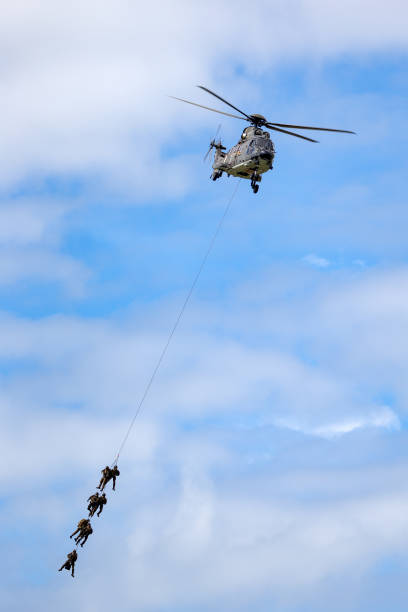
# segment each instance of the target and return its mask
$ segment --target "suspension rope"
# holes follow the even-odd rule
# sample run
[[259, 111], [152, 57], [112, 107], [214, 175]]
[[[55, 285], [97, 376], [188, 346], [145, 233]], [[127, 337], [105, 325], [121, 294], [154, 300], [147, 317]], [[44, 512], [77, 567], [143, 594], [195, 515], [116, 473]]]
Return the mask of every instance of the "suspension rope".
[[196, 274], [190, 288], [169, 335], [150, 378], [148, 382], [124, 437], [120, 445], [112, 465], [113, 466], [117, 464], [119, 457], [127, 441], [147, 396], [158, 371], [165, 356], [168, 348], [190, 300], [192, 294], [199, 279], [215, 243], [224, 221], [226, 217], [237, 192], [241, 178], [237, 183], [233, 192], [230, 197], [213, 235], [210, 241], [209, 245]]

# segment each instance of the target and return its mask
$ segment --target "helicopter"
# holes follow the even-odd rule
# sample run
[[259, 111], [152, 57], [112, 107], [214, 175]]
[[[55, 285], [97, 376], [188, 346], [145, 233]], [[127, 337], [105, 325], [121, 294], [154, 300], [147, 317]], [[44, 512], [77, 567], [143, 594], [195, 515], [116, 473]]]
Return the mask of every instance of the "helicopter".
[[306, 136], [281, 128], [289, 128], [355, 134], [352, 130], [345, 130], [269, 122], [264, 116], [256, 113], [250, 115], [244, 112], [214, 92], [199, 84], [198, 87], [215, 97], [238, 112], [241, 116], [222, 111], [180, 98], [173, 96], [171, 98], [221, 114], [249, 122], [249, 126], [245, 127], [237, 144], [227, 151], [220, 140], [216, 141], [218, 132], [210, 143], [209, 149], [204, 159], [205, 160], [213, 149], [215, 149], [214, 158], [212, 166], [213, 170], [211, 177], [214, 182], [224, 174], [250, 179], [253, 192], [257, 193], [259, 189], [259, 183], [262, 179], [262, 174], [273, 168], [273, 162], [275, 155], [275, 147], [268, 131], [262, 129], [272, 130], [294, 136], [310, 142], [317, 143], [318, 141]]

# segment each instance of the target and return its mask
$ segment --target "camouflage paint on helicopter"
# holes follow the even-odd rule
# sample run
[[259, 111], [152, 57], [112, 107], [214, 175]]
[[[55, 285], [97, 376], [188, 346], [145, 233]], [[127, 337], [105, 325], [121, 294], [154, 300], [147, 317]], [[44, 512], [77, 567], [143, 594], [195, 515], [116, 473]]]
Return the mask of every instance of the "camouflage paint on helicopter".
[[215, 137], [211, 142], [205, 160], [213, 148], [215, 149], [214, 161], [212, 166], [214, 170], [211, 177], [214, 181], [221, 177], [224, 172], [229, 175], [250, 179], [253, 192], [257, 193], [262, 174], [273, 168], [273, 162], [275, 154], [275, 148], [268, 132], [262, 130], [263, 126], [268, 129], [287, 134], [315, 143], [318, 141], [303, 135], [281, 128], [290, 128], [332, 132], [355, 133], [349, 130], [345, 130], [288, 124], [274, 123], [268, 122], [266, 118], [259, 114], [248, 115], [214, 92], [203, 86], [198, 87], [209, 93], [240, 113], [241, 116], [236, 115], [201, 105], [190, 101], [172, 96], [169, 96], [180, 101], [231, 117], [248, 121], [251, 125], [243, 130], [240, 141], [227, 152], [221, 141], [216, 142]]
[[[215, 175], [220, 172], [225, 172], [230, 175], [246, 178], [250, 179], [255, 172], [260, 175], [271, 169], [272, 169], [275, 152], [273, 143], [268, 132], [254, 126], [250, 126], [245, 128], [238, 143], [225, 154], [219, 145], [213, 144], [216, 150], [213, 165], [215, 171], [212, 178], [215, 180], [220, 177]], [[261, 180], [259, 176], [257, 180]]]

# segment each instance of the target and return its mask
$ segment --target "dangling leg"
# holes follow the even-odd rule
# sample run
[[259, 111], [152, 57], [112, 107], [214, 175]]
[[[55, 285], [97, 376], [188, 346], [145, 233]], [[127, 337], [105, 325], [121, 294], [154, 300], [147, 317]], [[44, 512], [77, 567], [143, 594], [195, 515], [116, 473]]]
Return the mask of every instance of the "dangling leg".
[[80, 544], [81, 547], [83, 547], [83, 546], [86, 542], [88, 538], [88, 535], [84, 535], [83, 537], [83, 541]]
[[100, 488], [101, 492], [102, 492], [110, 480], [111, 480], [112, 476], [107, 476], [109, 477], [105, 477], [103, 485], [101, 489]]
[[100, 491], [102, 492], [108, 483], [111, 478], [112, 477], [106, 477], [106, 475], [103, 479], [102, 486], [100, 487]]

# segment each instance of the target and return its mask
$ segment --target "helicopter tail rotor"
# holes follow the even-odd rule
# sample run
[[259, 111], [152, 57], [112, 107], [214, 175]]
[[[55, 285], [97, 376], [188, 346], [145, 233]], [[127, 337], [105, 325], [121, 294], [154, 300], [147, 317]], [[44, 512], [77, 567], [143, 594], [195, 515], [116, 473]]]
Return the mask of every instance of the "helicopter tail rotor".
[[203, 160], [205, 162], [209, 156], [213, 149], [225, 150], [225, 148], [222, 144], [220, 139], [217, 143], [217, 138], [221, 129], [221, 124], [219, 124], [216, 133], [214, 137], [210, 143], [209, 148]]
[[211, 141], [209, 148], [203, 159], [204, 164], [205, 163], [209, 156], [214, 146], [214, 141]]

